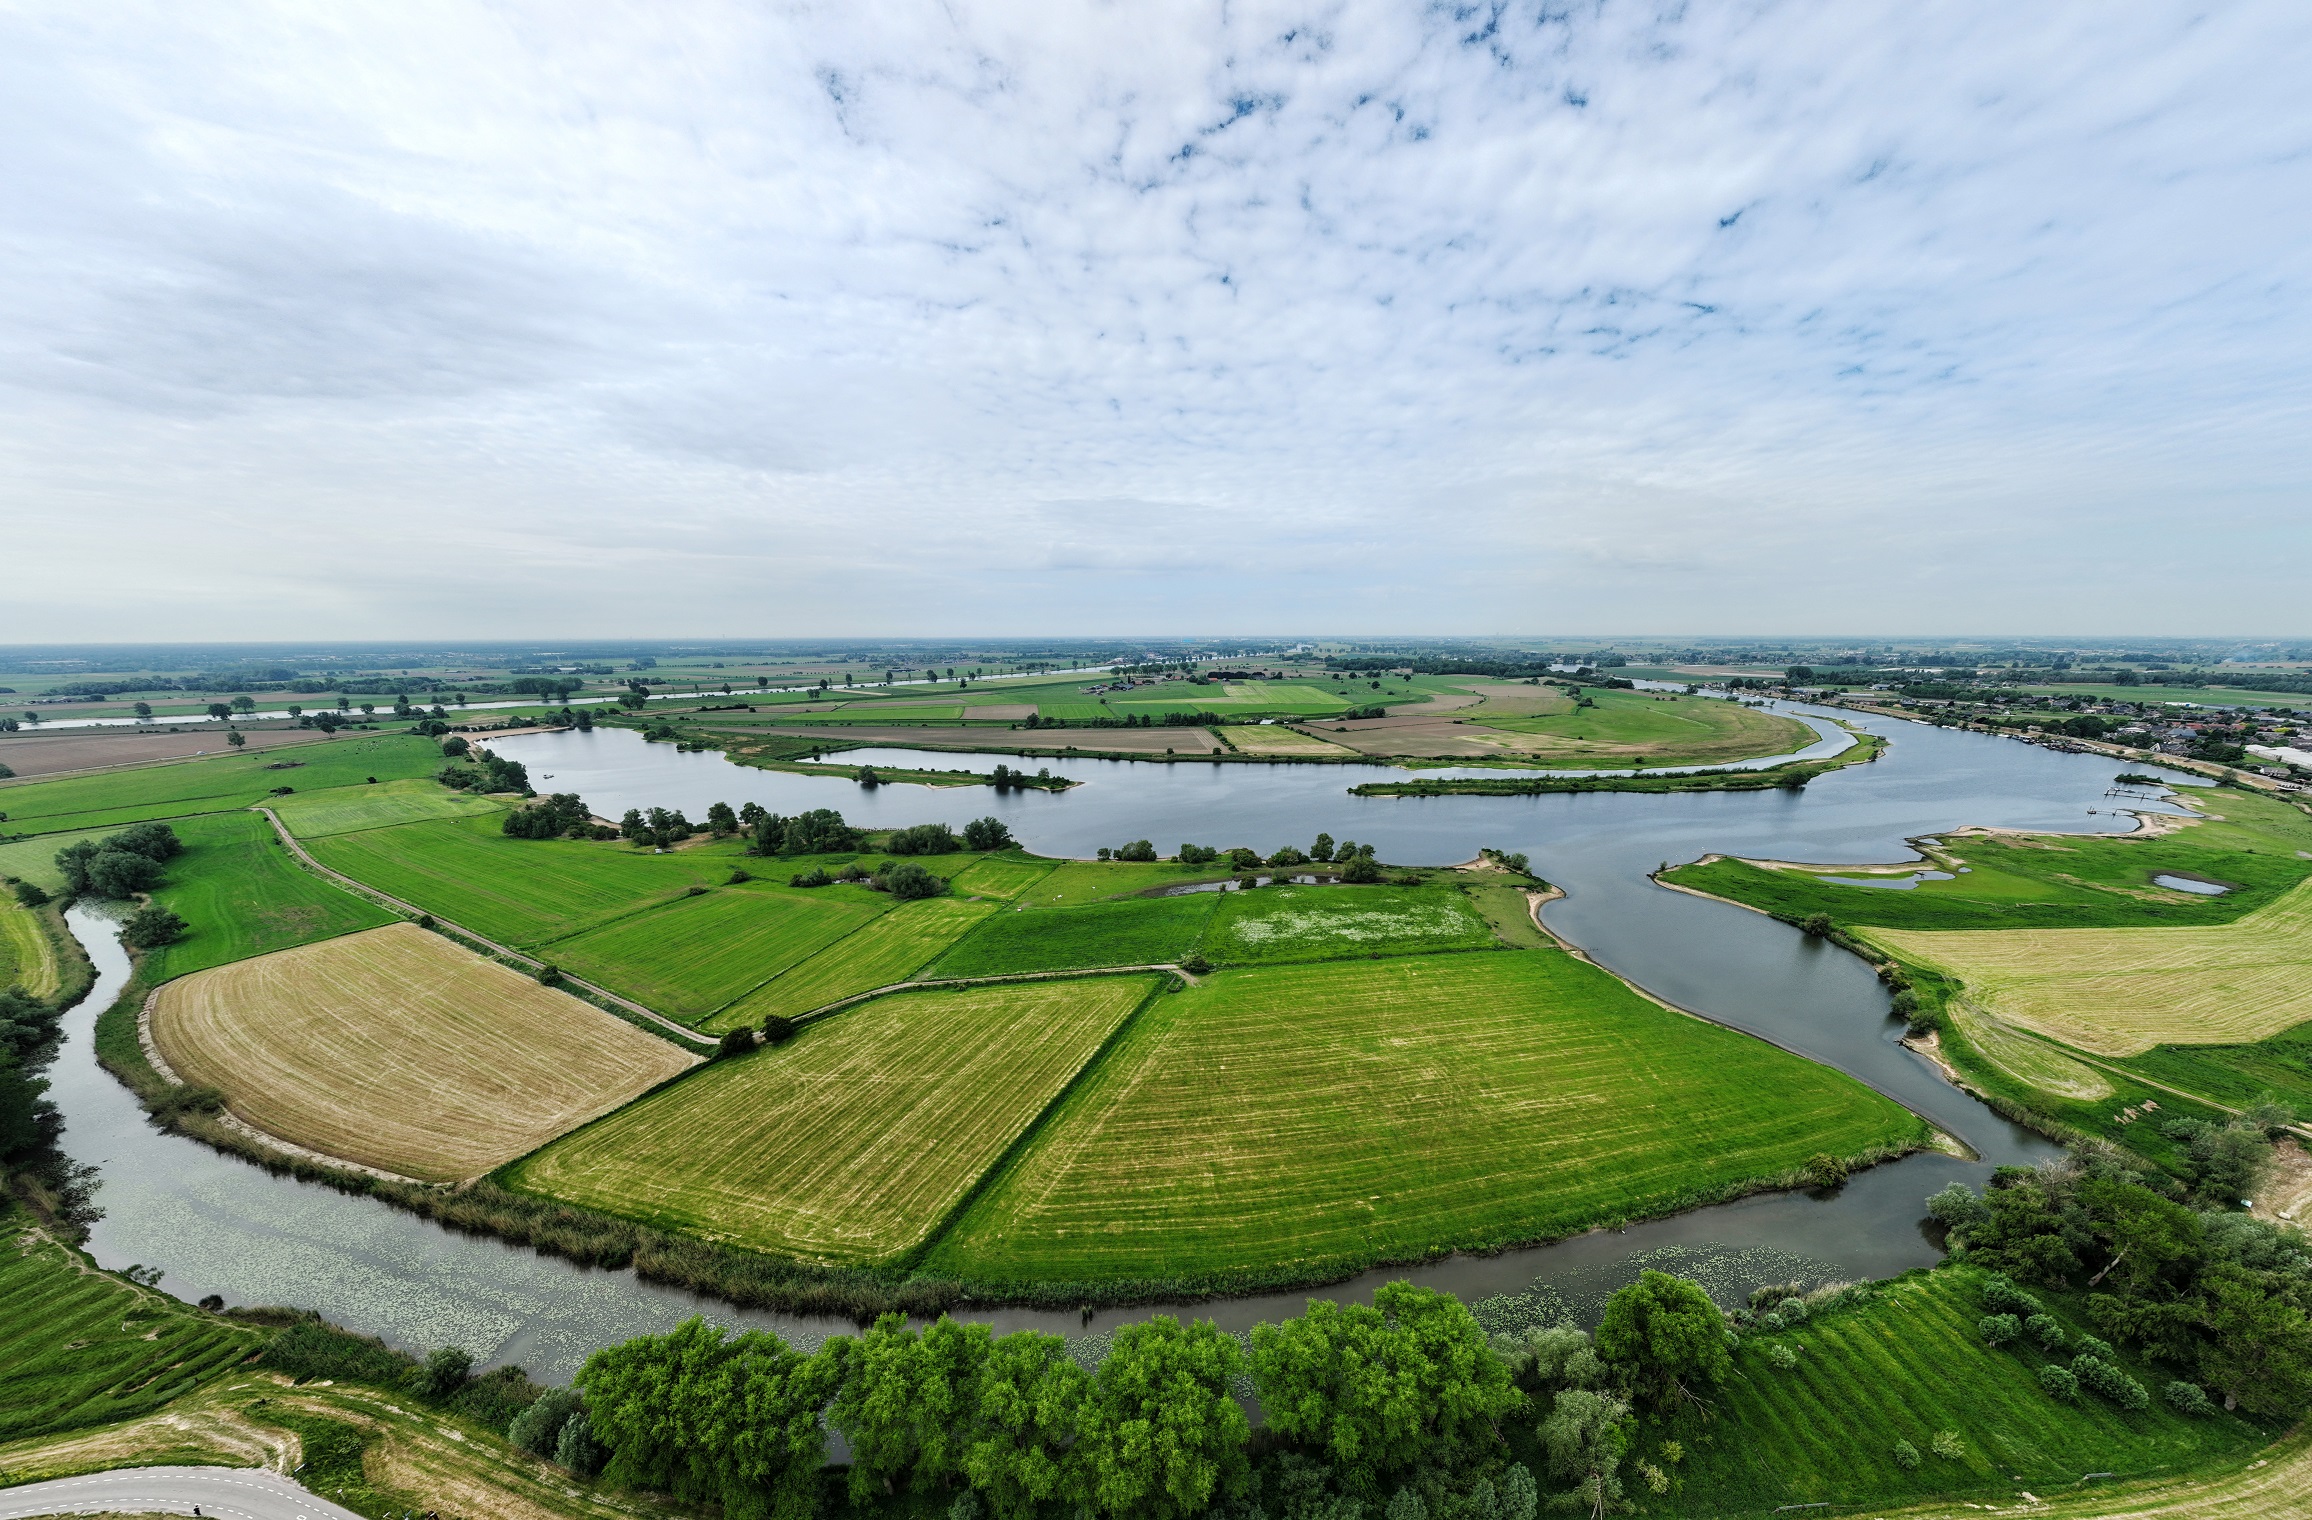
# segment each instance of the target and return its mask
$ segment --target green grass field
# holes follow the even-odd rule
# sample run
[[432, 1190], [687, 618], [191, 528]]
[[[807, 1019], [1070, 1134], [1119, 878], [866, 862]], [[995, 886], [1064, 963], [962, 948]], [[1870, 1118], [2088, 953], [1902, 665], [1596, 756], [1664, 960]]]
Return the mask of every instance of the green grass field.
[[1521, 716], [1488, 716], [1482, 707], [1470, 716], [1471, 724], [1508, 733], [1546, 737], [1567, 747], [1562, 755], [1554, 744], [1548, 757], [1553, 765], [1619, 767], [1638, 759], [1652, 767], [1710, 764], [1800, 750], [1817, 739], [1813, 730], [1797, 721], [1724, 700], [1694, 697], [1667, 700], [1655, 693], [1592, 689], [1584, 693], [1596, 706]]
[[[0, 783], [0, 811], [8, 814], [7, 832], [49, 833], [240, 808], [267, 797], [276, 786], [291, 786], [298, 792], [361, 784], [373, 774], [380, 782], [431, 775], [443, 762], [433, 740], [397, 733], [339, 739], [277, 752], [275, 760], [259, 754], [208, 757], [169, 764], [52, 780]], [[295, 760], [291, 769], [267, 768]]]
[[293, 834], [304, 840], [405, 823], [441, 819], [484, 816], [496, 821], [504, 810], [504, 804], [467, 793], [453, 791], [428, 778], [408, 778], [370, 786], [365, 784], [318, 791], [302, 791], [269, 804]]
[[1107, 966], [1175, 963], [1194, 950], [1219, 897], [1219, 893], [1196, 893], [1171, 898], [1138, 898], [1059, 909], [1000, 912], [990, 916], [928, 969], [930, 977], [965, 977]]
[[1060, 1092], [1156, 984], [1153, 977], [1112, 977], [1000, 987], [938, 990], [891, 995], [807, 1027], [792, 1042], [715, 1064], [544, 1149], [514, 1169], [513, 1182], [527, 1191], [822, 1264], [888, 1261], [919, 1244]]
[[0, 988], [15, 987], [36, 998], [47, 999], [56, 995], [62, 986], [63, 967], [57, 949], [39, 915], [11, 900], [0, 900]]
[[889, 896], [857, 888], [826, 888], [809, 891], [752, 884], [716, 889], [623, 917], [609, 925], [551, 943], [543, 951], [553, 962], [599, 983], [615, 987], [676, 1018], [692, 1023], [850, 934], [894, 906]]
[[31, 1220], [19, 1210], [0, 1215], [0, 1442], [99, 1426], [145, 1414], [229, 1370], [266, 1340], [266, 1333], [231, 1325], [159, 1293], [95, 1270], [78, 1253], [32, 1230]]
[[1070, 906], [1133, 894], [1153, 887], [1226, 878], [1230, 873], [1227, 865], [1183, 866], [1173, 861], [1127, 862], [1063, 861], [1022, 895], [1023, 905], [1038, 908]]
[[355, 879], [493, 939], [527, 948], [589, 929], [645, 907], [672, 901], [694, 885], [713, 886], [726, 880], [735, 861], [729, 854], [686, 849], [658, 855], [617, 843], [522, 840], [502, 836], [493, 817], [408, 824], [333, 835], [308, 846], [317, 860]]
[[2268, 1095], [2292, 1107], [2300, 1123], [2312, 1119], [2312, 1024], [2300, 1026], [2259, 1042], [2237, 1045], [2165, 1045], [2135, 1056], [2121, 1058], [2115, 1063], [2152, 1080], [2181, 1088], [2234, 1108], [2247, 1108]]
[[[2051, 835], [1942, 835], [1949, 858], [1970, 870], [1903, 890], [1837, 884], [1820, 877], [1859, 874], [1851, 869], [1818, 872], [1763, 868], [1733, 859], [1676, 867], [1662, 879], [1794, 918], [1825, 912], [1841, 925], [1930, 930], [2154, 926], [2228, 923], [2279, 898], [2312, 875], [2312, 862], [2297, 853], [2312, 850], [2312, 819], [2287, 802], [2235, 789], [2193, 795], [2209, 817], [2166, 834], [2146, 838]], [[2234, 890], [2215, 898], [2159, 888], [2152, 876], [2176, 872], [2232, 884]]]
[[55, 854], [68, 845], [84, 839], [95, 840], [117, 830], [108, 828], [38, 835], [0, 845], [0, 876], [15, 877], [34, 882], [53, 894], [61, 894], [65, 886], [63, 874], [55, 865]]
[[1006, 900], [1018, 898], [1048, 876], [1054, 867], [1048, 860], [988, 857], [982, 859], [952, 879], [951, 886], [959, 893]]
[[[1980, 1274], [1964, 1266], [1908, 1273], [1864, 1305], [1836, 1310], [1782, 1333], [1746, 1337], [1734, 1360], [1735, 1376], [1715, 1394], [1716, 1418], [1703, 1427], [1643, 1428], [1632, 1455], [1657, 1460], [1661, 1439], [1679, 1437], [1689, 1454], [1674, 1470], [1681, 1484], [1661, 1506], [1676, 1514], [1731, 1516], [1808, 1503], [1894, 1505], [1939, 1495], [1970, 1495], [2006, 1508], [2019, 1488], [2042, 1494], [2070, 1489], [2089, 1471], [2129, 1477], [2176, 1470], [2260, 1444], [2270, 1434], [2231, 1416], [2184, 1417], [2156, 1397], [2171, 1373], [2122, 1354], [2123, 1367], [2155, 1394], [2150, 1409], [2131, 1415], [2089, 1392], [2072, 1404], [2053, 1400], [2037, 1384], [2037, 1368], [2050, 1360], [2036, 1349], [1989, 1349], [1978, 1335]], [[1930, 1443], [1940, 1431], [1955, 1431], [1965, 1451], [1957, 1459], [1935, 1456]], [[1900, 1439], [1926, 1455], [1918, 1469], [1905, 1471], [1893, 1458]], [[1798, 1352], [1798, 1364], [1785, 1372], [1767, 1354], [1777, 1344]], [[2064, 1304], [2049, 1304], [2076, 1334], [2091, 1328]]]
[[927, 1265], [972, 1280], [1247, 1282], [1299, 1279], [1447, 1248], [1479, 1249], [1572, 1233], [1607, 1219], [1663, 1213], [1785, 1174], [1819, 1152], [1852, 1155], [1922, 1140], [1921, 1121], [1853, 1080], [1743, 1035], [1668, 1011], [1560, 950], [1231, 970], [1154, 1003], [933, 1249]]
[[1206, 957], [1223, 964], [1254, 964], [1425, 953], [1432, 951], [1494, 948], [1500, 942], [1485, 919], [1457, 887], [1317, 886], [1286, 885], [1225, 893], [1200, 946]]
[[995, 904], [945, 897], [904, 904], [833, 944], [722, 1010], [701, 1026], [713, 1034], [773, 1016], [795, 1017], [842, 998], [907, 980], [997, 910]]
[[186, 849], [164, 865], [164, 884], [151, 895], [190, 926], [184, 938], [150, 953], [143, 968], [147, 980], [155, 983], [198, 970], [397, 921], [399, 917], [299, 866], [262, 815], [246, 811], [180, 819], [172, 825]]

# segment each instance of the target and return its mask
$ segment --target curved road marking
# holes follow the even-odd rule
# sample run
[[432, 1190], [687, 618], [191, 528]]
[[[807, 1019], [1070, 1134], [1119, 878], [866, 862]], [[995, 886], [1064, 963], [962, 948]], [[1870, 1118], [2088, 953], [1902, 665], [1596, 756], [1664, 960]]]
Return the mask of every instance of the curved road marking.
[[356, 1513], [311, 1493], [282, 1475], [262, 1469], [195, 1467], [145, 1467], [0, 1488], [0, 1520], [57, 1514], [156, 1511], [189, 1516], [197, 1505], [203, 1516], [221, 1520], [362, 1520]]

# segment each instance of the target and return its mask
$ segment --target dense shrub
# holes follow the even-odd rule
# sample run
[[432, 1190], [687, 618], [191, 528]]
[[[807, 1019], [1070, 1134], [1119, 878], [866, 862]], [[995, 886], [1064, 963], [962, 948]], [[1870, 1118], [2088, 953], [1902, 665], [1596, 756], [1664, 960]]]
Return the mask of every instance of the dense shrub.
[[774, 1045], [782, 1043], [793, 1037], [796, 1031], [796, 1026], [790, 1018], [780, 1015], [769, 1015], [764, 1021], [762, 1028], [762, 1035], [765, 1042]]
[[359, 1336], [323, 1322], [317, 1316], [292, 1325], [280, 1332], [261, 1354], [262, 1363], [302, 1382], [323, 1378], [393, 1386], [402, 1382], [417, 1368], [413, 1359], [372, 1337]]
[[1899, 1439], [1893, 1447], [1892, 1456], [1897, 1465], [1907, 1471], [1916, 1469], [1921, 1465], [1922, 1457], [1917, 1447], [1906, 1439]]
[[2176, 1410], [2188, 1416], [2201, 1416], [2213, 1413], [2216, 1407], [2199, 1385], [2181, 1380], [2169, 1381], [2163, 1391], [2163, 1398]]
[[1946, 1429], [1937, 1433], [1932, 1440], [1930, 1449], [1937, 1458], [1948, 1460], [1962, 1460], [1965, 1455], [1965, 1447], [1957, 1431]]
[[958, 852], [963, 845], [945, 823], [927, 823], [893, 831], [883, 846], [888, 853], [899, 856], [934, 855]]
[[798, 888], [813, 888], [832, 884], [835, 878], [822, 867], [814, 867], [809, 870], [793, 874], [790, 878], [790, 886]]
[[507, 1433], [511, 1443], [542, 1458], [551, 1459], [557, 1454], [563, 1425], [583, 1407], [582, 1397], [574, 1388], [551, 1388], [513, 1419]]
[[1371, 884], [1379, 882], [1382, 873], [1373, 858], [1361, 855], [1350, 861], [1342, 870], [1339, 879], [1346, 884]]
[[725, 1032], [720, 1038], [714, 1059], [722, 1059], [749, 1053], [755, 1048], [756, 1040], [753, 1030], [744, 1026]]
[[2149, 1395], [2141, 1384], [2107, 1361], [2095, 1356], [2083, 1354], [2073, 1359], [2072, 1370], [2080, 1382], [2127, 1411], [2139, 1411], [2149, 1406]]
[[1982, 1299], [1986, 1307], [1994, 1313], [2025, 1317], [2043, 1314], [2043, 1308], [2038, 1300], [2016, 1288], [2012, 1282], [2004, 1277], [1994, 1276], [1984, 1284]]
[[134, 948], [151, 949], [173, 943], [184, 936], [189, 927], [184, 919], [172, 911], [149, 902], [128, 918], [122, 926], [121, 939]]
[[2043, 1313], [2030, 1316], [2024, 1323], [2026, 1331], [2041, 1348], [2051, 1353], [2061, 1351], [2066, 1346], [2068, 1337], [2062, 1325], [2052, 1316]]
[[2014, 1313], [2003, 1313], [1984, 1316], [1979, 1323], [1979, 1329], [1982, 1340], [1989, 1346], [1998, 1347], [2016, 1340], [2022, 1332], [2021, 1322]]
[[1179, 847], [1176, 859], [1181, 863], [1187, 865], [1200, 865], [1209, 864], [1220, 858], [1220, 851], [1215, 848], [1184, 843]]
[[1777, 1342], [1768, 1348], [1767, 1355], [1769, 1361], [1777, 1370], [1789, 1371], [1797, 1365], [1799, 1357], [1795, 1349], [1787, 1343]]
[[904, 860], [886, 866], [873, 877], [874, 885], [903, 901], [924, 899], [944, 893], [947, 882], [911, 860]]
[[2048, 1364], [2039, 1368], [2038, 1377], [2042, 1387], [2051, 1397], [2067, 1402], [2077, 1400], [2079, 1389], [2079, 1380], [2068, 1370], [2058, 1365]]

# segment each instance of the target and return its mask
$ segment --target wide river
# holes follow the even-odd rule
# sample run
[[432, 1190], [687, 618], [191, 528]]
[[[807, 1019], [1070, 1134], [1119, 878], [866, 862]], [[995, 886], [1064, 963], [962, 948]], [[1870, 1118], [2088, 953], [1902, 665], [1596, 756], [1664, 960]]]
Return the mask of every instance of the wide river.
[[[576, 791], [600, 815], [658, 804], [700, 817], [710, 803], [756, 801], [778, 812], [829, 806], [874, 827], [1000, 815], [1031, 851], [1077, 858], [1136, 839], [1273, 849], [1323, 833], [1376, 846], [1381, 859], [1410, 865], [1463, 862], [1485, 847], [1529, 853], [1535, 870], [1568, 893], [1544, 911], [1548, 926], [1616, 972], [1667, 1000], [1847, 1071], [1965, 1141], [1980, 1160], [1925, 1153], [1863, 1173], [1833, 1192], [1773, 1194], [1542, 1247], [1371, 1273], [1321, 1294], [1365, 1298], [1383, 1281], [1405, 1277], [1476, 1298], [1522, 1294], [1527, 1307], [1585, 1314], [1643, 1258], [1694, 1271], [1722, 1294], [1793, 1276], [1885, 1276], [1936, 1260], [1921, 1200], [1955, 1178], [1979, 1182], [1993, 1165], [2039, 1160], [2053, 1148], [1955, 1089], [1899, 1043], [1885, 992], [1861, 961], [1760, 915], [1652, 885], [1649, 871], [1714, 852], [1853, 865], [1914, 859], [1905, 840], [1970, 823], [2083, 832], [2127, 831], [2135, 821], [2106, 801], [2113, 760], [1865, 716], [1857, 723], [1895, 741], [1881, 760], [1830, 774], [1802, 791], [1355, 799], [1348, 785], [1404, 774], [1381, 767], [1030, 760], [1086, 784], [1058, 793], [888, 785], [756, 770], [609, 729], [493, 740], [493, 749], [526, 763], [540, 791]], [[520, 1362], [538, 1377], [565, 1381], [594, 1347], [701, 1313], [726, 1323], [774, 1328], [806, 1348], [849, 1324], [746, 1311], [433, 1225], [373, 1201], [286, 1179], [154, 1128], [91, 1054], [91, 1025], [128, 976], [126, 959], [98, 910], [76, 907], [71, 920], [98, 967], [98, 987], [70, 1016], [53, 1080], [69, 1154], [101, 1168], [103, 1217], [89, 1245], [104, 1266], [159, 1265], [164, 1288], [182, 1297], [299, 1305], [409, 1348], [462, 1344], [487, 1363]], [[1078, 1315], [1019, 1310], [976, 1314], [1001, 1330], [1032, 1326], [1072, 1336], [1103, 1333], [1153, 1310]], [[1204, 1302], [1191, 1310], [1235, 1331], [1301, 1310], [1303, 1293]], [[846, 752], [844, 762], [984, 769], [1016, 757], [894, 751]]]

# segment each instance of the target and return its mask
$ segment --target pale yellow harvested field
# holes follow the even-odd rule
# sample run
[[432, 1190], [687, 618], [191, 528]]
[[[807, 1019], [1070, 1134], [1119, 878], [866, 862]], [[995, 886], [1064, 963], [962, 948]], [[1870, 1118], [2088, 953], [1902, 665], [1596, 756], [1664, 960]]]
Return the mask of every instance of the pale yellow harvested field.
[[315, 1150], [413, 1177], [446, 1181], [477, 1176], [630, 1099], [696, 1063], [696, 1058], [593, 1007], [410, 924], [397, 924], [199, 972], [163, 986], [153, 1015], [153, 1037], [163, 1056], [187, 1082], [221, 1089], [234, 1113], [261, 1130]]
[[62, 968], [55, 948], [35, 911], [10, 903], [0, 904], [0, 987], [15, 986], [34, 998], [48, 999], [60, 991]]
[[524, 1189], [702, 1235], [821, 1263], [869, 1263], [918, 1245], [1074, 1076], [1149, 992], [1153, 978], [1121, 976], [893, 994], [805, 1027], [792, 1043], [727, 1060], [544, 1150], [518, 1169]]
[[2231, 924], [2183, 928], [1920, 931], [1874, 928], [1863, 932], [1903, 957], [1961, 978], [1975, 1002], [1998, 1017], [2101, 1055], [2135, 1055], [2161, 1044], [2239, 1044], [2266, 1038], [2312, 1018], [2312, 881]]

